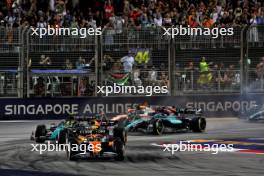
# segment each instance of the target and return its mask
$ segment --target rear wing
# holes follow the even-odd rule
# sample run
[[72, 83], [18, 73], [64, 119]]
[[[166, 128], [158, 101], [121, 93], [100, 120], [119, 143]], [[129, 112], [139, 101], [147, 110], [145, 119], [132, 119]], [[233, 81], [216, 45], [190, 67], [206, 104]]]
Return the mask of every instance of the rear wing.
[[177, 109], [177, 113], [186, 114], [190, 114], [199, 115], [203, 114], [202, 109], [198, 108], [180, 108], [182, 109]]
[[101, 124], [99, 125], [104, 126], [113, 126], [117, 124], [118, 122], [117, 121], [109, 120], [107, 121], [101, 121]]
[[101, 126], [112, 126], [116, 124], [117, 122], [117, 121], [106, 119], [100, 118], [102, 119], [96, 119], [93, 117], [78, 117], [80, 118], [76, 118], [74, 119], [78, 122], [87, 122], [89, 123], [94, 122], [95, 119], [100, 125]]
[[92, 116], [76, 116], [75, 115], [74, 120], [79, 121], [88, 121], [94, 119], [94, 117]]

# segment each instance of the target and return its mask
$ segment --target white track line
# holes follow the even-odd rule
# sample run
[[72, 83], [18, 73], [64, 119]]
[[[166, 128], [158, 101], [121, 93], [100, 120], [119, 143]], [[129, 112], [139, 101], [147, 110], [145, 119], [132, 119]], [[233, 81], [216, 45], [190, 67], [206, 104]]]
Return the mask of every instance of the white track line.
[[11, 120], [1, 121], [0, 119], [0, 123], [22, 123], [35, 122], [32, 120]]

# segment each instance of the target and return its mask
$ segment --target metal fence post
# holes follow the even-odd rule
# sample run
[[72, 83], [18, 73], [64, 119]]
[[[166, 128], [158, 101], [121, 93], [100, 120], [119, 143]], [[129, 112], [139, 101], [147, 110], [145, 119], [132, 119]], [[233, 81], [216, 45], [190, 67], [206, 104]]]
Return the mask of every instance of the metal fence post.
[[24, 60], [23, 47], [22, 41], [23, 43], [23, 36], [21, 34], [21, 27], [19, 27], [18, 34], [18, 51], [19, 57], [18, 55], [19, 61], [19, 65], [17, 70], [18, 72], [17, 76], [18, 76], [17, 82], [18, 81], [17, 87], [18, 97], [21, 98], [23, 97], [23, 82], [24, 78], [23, 80], [24, 73], [23, 75], [24, 67], [24, 62], [23, 64]]
[[26, 65], [26, 78], [27, 86], [26, 86], [27, 88], [26, 93], [26, 97], [29, 98], [30, 96], [29, 92], [30, 94], [30, 71], [28, 66], [29, 60], [29, 30], [25, 30], [26, 39], [25, 43], [26, 47], [26, 60], [27, 64]]
[[168, 68], [169, 74], [168, 72], [169, 77], [170, 87], [170, 93], [171, 95], [175, 95], [176, 94], [175, 77], [176, 72], [175, 67], [175, 58], [174, 49], [173, 49], [175, 45], [174, 46], [174, 42], [171, 38], [170, 40], [168, 40]]
[[247, 58], [247, 54], [246, 52], [248, 51], [245, 51], [245, 46], [246, 48], [248, 47], [247, 44], [248, 28], [249, 27], [243, 27], [242, 31], [241, 29], [240, 42], [240, 72], [241, 78], [240, 89], [240, 93], [242, 94], [246, 93], [246, 89], [245, 89], [247, 85], [246, 74], [247, 74], [246, 71], [247, 71], [246, 69], [247, 61], [244, 60]]
[[99, 78], [98, 73], [98, 71], [101, 69], [98, 69], [99, 53], [98, 55], [99, 51], [98, 40], [98, 38], [96, 34], [94, 38], [95, 42], [95, 49], [94, 47], [95, 51], [95, 55], [94, 57], [95, 61], [94, 59], [95, 65], [95, 93], [94, 91], [95, 95], [96, 97], [97, 95], [97, 90], [96, 92], [97, 88], [99, 79], [98, 81]]

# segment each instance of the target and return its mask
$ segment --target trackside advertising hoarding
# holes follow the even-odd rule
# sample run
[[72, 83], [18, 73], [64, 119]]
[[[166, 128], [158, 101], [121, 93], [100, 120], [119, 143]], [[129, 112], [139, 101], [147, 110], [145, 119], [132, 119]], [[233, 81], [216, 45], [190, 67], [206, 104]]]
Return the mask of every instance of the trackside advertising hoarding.
[[263, 107], [264, 103], [264, 95], [251, 95], [246, 96], [234, 95], [210, 95], [193, 96], [155, 97], [98, 97], [76, 98], [42, 98], [20, 99], [0, 99], [0, 119], [4, 120], [9, 119], [58, 119], [67, 117], [68, 114], [77, 114], [81, 116], [90, 115], [104, 111], [109, 117], [119, 114], [126, 113], [128, 108], [133, 108], [138, 104], [146, 102], [150, 105], [156, 105], [167, 106], [165, 105], [175, 106], [181, 108], [200, 108], [203, 110], [206, 117], [231, 117], [238, 116], [242, 113], [244, 114], [248, 112], [257, 105], [259, 107]]

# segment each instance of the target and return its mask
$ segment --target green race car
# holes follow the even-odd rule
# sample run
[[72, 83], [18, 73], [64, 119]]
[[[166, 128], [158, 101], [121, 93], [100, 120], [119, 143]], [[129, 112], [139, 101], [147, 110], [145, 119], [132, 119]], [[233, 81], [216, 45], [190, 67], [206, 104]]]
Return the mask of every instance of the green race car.
[[75, 117], [70, 116], [70, 117], [66, 119], [67, 120], [61, 122], [57, 125], [53, 123], [51, 124], [50, 125], [48, 129], [47, 126], [43, 124], [37, 126], [35, 131], [31, 133], [31, 140], [35, 140], [38, 143], [43, 143], [47, 140], [56, 141], [58, 141], [59, 144], [61, 144], [65, 143], [66, 133], [67, 129], [70, 128], [74, 127], [75, 124], [76, 126], [77, 121], [73, 118]]
[[163, 134], [168, 128], [171, 131], [177, 131], [181, 130], [196, 132], [201, 132], [205, 131], [206, 125], [206, 119], [202, 115], [201, 109], [191, 109], [187, 108], [181, 109], [176, 109], [175, 107], [171, 107], [167, 106], [168, 107], [146, 107], [132, 110], [131, 109], [127, 115], [127, 119], [124, 121], [125, 129], [128, 131], [138, 131], [140, 130], [148, 133], [152, 133], [158, 135]]

